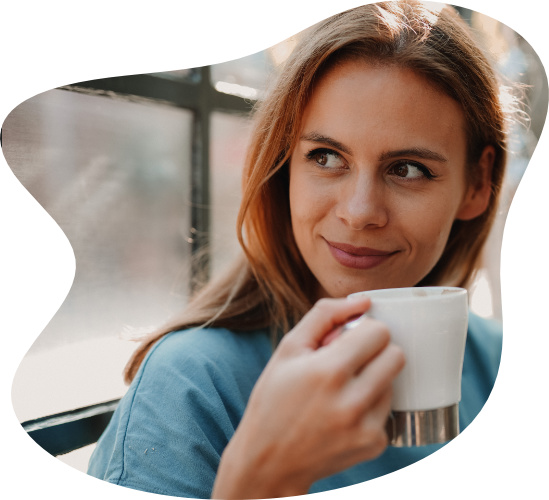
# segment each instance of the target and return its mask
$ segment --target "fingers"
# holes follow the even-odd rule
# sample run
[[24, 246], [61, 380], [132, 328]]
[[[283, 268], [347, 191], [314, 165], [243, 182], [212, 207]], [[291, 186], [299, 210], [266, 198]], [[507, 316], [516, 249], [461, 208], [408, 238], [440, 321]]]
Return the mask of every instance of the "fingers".
[[405, 364], [405, 358], [402, 349], [394, 344], [390, 344], [378, 354], [378, 355], [369, 362], [357, 376], [350, 380], [346, 387], [348, 397], [351, 401], [350, 405], [355, 405], [362, 408], [362, 411], [369, 409], [382, 395], [386, 391], [390, 390], [392, 382], [396, 378], [403, 368]]
[[349, 466], [364, 461], [374, 459], [384, 451], [388, 444], [388, 437], [386, 431], [386, 423], [390, 413], [392, 394], [390, 385], [371, 406], [368, 410], [357, 413], [356, 418], [350, 420], [352, 428], [352, 432], [346, 435], [346, 440], [340, 441], [343, 449], [347, 450], [345, 456], [341, 458], [341, 462]]
[[388, 444], [388, 439], [385, 429], [390, 412], [392, 395], [392, 382], [404, 365], [404, 357], [400, 348], [390, 343], [356, 376], [350, 379], [341, 390], [342, 399], [338, 409], [346, 415], [344, 421], [348, 422], [355, 430], [353, 434], [354, 444], [353, 460], [370, 460], [381, 454]]
[[385, 430], [387, 420], [388, 420], [391, 409], [391, 402], [393, 393], [390, 385], [386, 390], [384, 390], [372, 406], [363, 419], [362, 426], [365, 431], [373, 430], [377, 431], [380, 429]]
[[354, 298], [330, 299], [321, 299], [314, 306], [303, 318], [297, 326], [288, 334], [294, 342], [299, 342], [303, 345], [315, 350], [321, 345], [322, 339], [336, 328], [342, 325], [355, 316], [363, 314], [370, 307], [370, 299], [366, 297], [352, 297]]
[[365, 415], [364, 415], [359, 424], [359, 431], [356, 437], [357, 452], [361, 461], [370, 460], [380, 455], [388, 445], [388, 437], [386, 431], [386, 423], [390, 413], [392, 394], [390, 387], [388, 390], [384, 391]]
[[[342, 386], [357, 375], [389, 346], [390, 334], [385, 324], [371, 318], [365, 318], [353, 328], [340, 334], [341, 326], [353, 318], [363, 314], [370, 308], [370, 300], [366, 297], [356, 297], [352, 299], [330, 299], [320, 300], [305, 316], [302, 320], [283, 340], [278, 354], [283, 356], [299, 354], [305, 348], [310, 351], [314, 351], [311, 361], [316, 365], [315, 369], [319, 376], [323, 374], [327, 382]], [[392, 349], [381, 358], [381, 369], [388, 358], [388, 373], [379, 370], [379, 376], [384, 375], [383, 383], [395, 377], [394, 373], [400, 371], [404, 362], [402, 353], [392, 353]], [[378, 373], [372, 368], [372, 374]], [[379, 359], [374, 368], [380, 363]]]
[[364, 318], [355, 328], [345, 331], [339, 335], [319, 352], [317, 356], [326, 358], [325, 362], [329, 364], [335, 370], [342, 370], [352, 376], [358, 372], [371, 360], [387, 347], [390, 341], [390, 334], [388, 329], [385, 324], [376, 320], [369, 318]]

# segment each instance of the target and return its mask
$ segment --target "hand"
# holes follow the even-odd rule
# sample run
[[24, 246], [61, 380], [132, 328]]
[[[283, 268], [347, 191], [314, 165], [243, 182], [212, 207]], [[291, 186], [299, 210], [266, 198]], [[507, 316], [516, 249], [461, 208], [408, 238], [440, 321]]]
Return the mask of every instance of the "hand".
[[[400, 348], [390, 343], [390, 335], [385, 325], [368, 317], [357, 326], [341, 335], [332, 334], [344, 323], [367, 310], [371, 304], [368, 298], [348, 299], [322, 299], [309, 311], [296, 327], [283, 338], [256, 384], [241, 422], [222, 457], [214, 487], [212, 498], [267, 498], [306, 494], [313, 482], [381, 454], [388, 444], [384, 427], [390, 411], [392, 381], [404, 366], [404, 357]], [[323, 341], [329, 333], [331, 338], [329, 342]]]

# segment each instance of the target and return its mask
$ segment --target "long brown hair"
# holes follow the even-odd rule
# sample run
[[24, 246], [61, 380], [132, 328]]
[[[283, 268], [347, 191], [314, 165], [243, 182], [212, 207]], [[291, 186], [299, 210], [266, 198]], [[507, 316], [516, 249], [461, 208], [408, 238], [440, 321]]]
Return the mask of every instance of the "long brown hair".
[[398, 1], [362, 6], [331, 17], [308, 30], [287, 61], [269, 95], [255, 111], [255, 126], [245, 164], [243, 179], [243, 196], [236, 226], [243, 253], [228, 271], [202, 288], [178, 318], [144, 340], [127, 365], [125, 375], [127, 383], [132, 380], [147, 352], [156, 341], [170, 331], [197, 326], [216, 326], [241, 331], [268, 328], [275, 337], [289, 330], [313, 304], [316, 281], [298, 251], [292, 234], [288, 193], [288, 162], [298, 135], [302, 113], [318, 79], [333, 63], [348, 58], [362, 58], [399, 65], [422, 74], [442, 91], [460, 103], [465, 113], [468, 150], [468, 182], [475, 182], [476, 165], [485, 146], [492, 145], [496, 151], [492, 173], [492, 191], [488, 209], [474, 220], [454, 222], [443, 256], [419, 285], [440, 284], [466, 286], [473, 274], [496, 212], [506, 156], [505, 114], [500, 103], [498, 81], [488, 61], [475, 42], [467, 26], [451, 6], [436, 12], [415, 1]]

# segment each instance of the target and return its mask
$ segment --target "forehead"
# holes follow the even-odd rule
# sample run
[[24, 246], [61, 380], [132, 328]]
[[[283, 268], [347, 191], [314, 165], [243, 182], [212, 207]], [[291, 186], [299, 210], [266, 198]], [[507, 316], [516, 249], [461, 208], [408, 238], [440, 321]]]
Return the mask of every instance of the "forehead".
[[316, 131], [340, 140], [364, 142], [391, 143], [391, 147], [428, 146], [434, 143], [454, 154], [461, 149], [465, 154], [465, 123], [464, 114], [459, 103], [442, 92], [427, 79], [410, 69], [388, 64], [383, 65], [353, 60], [337, 64], [324, 74], [315, 87], [302, 116], [301, 134]]

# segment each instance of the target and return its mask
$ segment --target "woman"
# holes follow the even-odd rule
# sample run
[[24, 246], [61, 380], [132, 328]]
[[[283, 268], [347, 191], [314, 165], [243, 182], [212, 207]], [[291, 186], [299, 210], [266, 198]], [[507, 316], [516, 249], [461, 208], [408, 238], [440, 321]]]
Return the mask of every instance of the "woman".
[[[338, 488], [389, 473], [423, 458], [440, 447], [388, 448], [384, 427], [390, 410], [391, 383], [405, 363], [401, 350], [390, 342], [390, 333], [382, 323], [368, 319], [342, 336], [340, 326], [369, 308], [369, 299], [346, 299], [346, 295], [360, 290], [437, 284], [464, 286], [470, 281], [494, 217], [505, 164], [505, 121], [494, 72], [451, 7], [434, 13], [418, 3], [405, 1], [368, 5], [335, 16], [313, 27], [291, 56], [272, 91], [260, 107], [244, 173], [244, 193], [238, 223], [243, 255], [223, 277], [203, 287], [175, 323], [145, 340], [128, 365], [126, 375], [132, 383], [91, 458], [89, 473], [113, 483], [152, 492], [196, 498], [264, 498], [302, 494]], [[471, 315], [463, 374], [460, 428], [466, 427], [481, 409], [493, 386], [499, 361], [499, 331], [492, 325]]]

